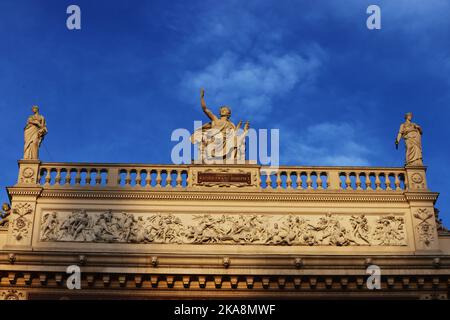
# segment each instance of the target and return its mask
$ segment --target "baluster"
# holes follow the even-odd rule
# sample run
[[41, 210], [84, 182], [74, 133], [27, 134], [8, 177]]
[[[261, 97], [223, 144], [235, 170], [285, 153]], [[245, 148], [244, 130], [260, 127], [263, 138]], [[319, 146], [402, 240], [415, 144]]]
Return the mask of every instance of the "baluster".
[[292, 188], [292, 180], [291, 176], [292, 172], [287, 171], [286, 174], [286, 186], [288, 189]]
[[42, 176], [43, 171], [44, 173], [44, 168], [41, 168], [38, 173], [37, 183], [39, 184], [43, 184], [41, 182]]
[[86, 169], [86, 185], [90, 185], [91, 181], [91, 175], [93, 170]]
[[52, 170], [50, 167], [47, 171], [47, 176], [46, 174], [44, 185], [48, 185], [46, 186], [50, 185], [51, 178], [51, 174]]
[[156, 185], [154, 186], [159, 187], [161, 186], [162, 179], [161, 172], [161, 170], [160, 169], [156, 169], [157, 176], [156, 179]]
[[303, 189], [302, 184], [301, 176], [301, 172], [298, 172], [297, 170], [296, 175], [296, 181], [297, 189]]
[[362, 184], [360, 174], [361, 173], [355, 172], [356, 184], [356, 190], [362, 190]]
[[137, 169], [136, 172], [136, 184], [137, 186], [141, 186], [142, 179], [141, 174], [142, 174], [142, 170], [141, 169]]
[[313, 182], [311, 176], [311, 172], [307, 172], [306, 175], [307, 173], [307, 182], [306, 180], [307, 189], [312, 189], [312, 184]]
[[131, 170], [126, 169], [126, 172], [125, 185], [130, 185], [131, 183]]
[[145, 181], [145, 186], [151, 186], [152, 179], [151, 174], [151, 170], [149, 169], [146, 170], [147, 173]]
[[55, 185], [59, 185], [61, 180], [61, 168], [57, 168], [55, 180]]
[[398, 173], [394, 175], [395, 177], [395, 190], [400, 190], [401, 188], [400, 174]]
[[176, 178], [175, 183], [176, 181], [176, 187], [181, 187], [182, 185], [182, 173], [181, 169], [176, 171]]
[[95, 180], [95, 184], [98, 185], [100, 185], [102, 180], [102, 169], [98, 169], [97, 172]]
[[81, 184], [81, 170], [83, 169], [75, 169], [77, 170], [77, 174], [75, 178], [75, 184]]
[[322, 184], [323, 184], [322, 178], [321, 177], [321, 173], [317, 173], [317, 188], [318, 190], [322, 190], [323, 188]]
[[380, 173], [375, 173], [375, 178], [376, 176], [375, 183], [376, 190], [380, 190], [381, 188]]
[[351, 186], [351, 184], [350, 173], [346, 172], [348, 173], [345, 173], [346, 178], [345, 182], [346, 188], [346, 190], [352, 189]]
[[68, 168], [66, 173], [65, 182], [66, 185], [70, 185], [71, 181], [71, 170], [72, 169]]
[[166, 173], [167, 173], [166, 180], [166, 187], [171, 187], [172, 185], [171, 186], [172, 180], [172, 172], [169, 170], [167, 170]]
[[385, 181], [386, 189], [387, 191], [391, 191], [394, 189], [391, 186], [391, 181], [389, 175], [389, 173], [385, 173]]
[[372, 186], [372, 182], [370, 174], [370, 172], [367, 172], [365, 173], [366, 177], [366, 189], [369, 190], [374, 190], [374, 188]]
[[281, 173], [282, 172], [278, 171], [276, 173], [276, 187], [279, 188], [280, 188], [282, 183], [281, 177]]

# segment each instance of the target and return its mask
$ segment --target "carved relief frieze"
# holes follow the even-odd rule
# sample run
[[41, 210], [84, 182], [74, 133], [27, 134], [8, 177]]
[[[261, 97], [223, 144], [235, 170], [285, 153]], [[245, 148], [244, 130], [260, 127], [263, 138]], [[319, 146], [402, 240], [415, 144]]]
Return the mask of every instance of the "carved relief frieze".
[[180, 244], [224, 244], [257, 245], [314, 246], [407, 246], [404, 217], [391, 215], [382, 216], [378, 215], [338, 215], [329, 213], [320, 215], [266, 215], [244, 214], [180, 214], [156, 213], [143, 215], [109, 210], [104, 212], [88, 212], [84, 210], [69, 212], [45, 212], [42, 217], [40, 236], [41, 241], [99, 242], [134, 243]]

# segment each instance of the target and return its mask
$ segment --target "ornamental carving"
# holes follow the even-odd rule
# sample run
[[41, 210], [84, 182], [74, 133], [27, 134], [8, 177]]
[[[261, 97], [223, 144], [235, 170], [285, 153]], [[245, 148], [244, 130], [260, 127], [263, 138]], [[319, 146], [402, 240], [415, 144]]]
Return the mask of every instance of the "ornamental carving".
[[29, 229], [31, 225], [31, 221], [28, 217], [33, 211], [32, 205], [28, 203], [19, 203], [14, 207], [13, 212], [16, 216], [12, 222], [12, 234], [18, 242], [29, 235]]
[[23, 169], [22, 174], [20, 180], [21, 183], [27, 183], [27, 184], [36, 182], [34, 176], [35, 172], [33, 168], [29, 167], [27, 167]]
[[26, 295], [24, 292], [16, 290], [1, 290], [0, 293], [0, 300], [26, 300]]
[[406, 237], [404, 229], [404, 218], [396, 216], [335, 215], [331, 214], [302, 216], [296, 215], [212, 214], [161, 214], [137, 215], [124, 212], [114, 212], [110, 210], [103, 212], [88, 212], [84, 209], [72, 212], [47, 212], [42, 217], [40, 237], [41, 241], [104, 242], [172, 244], [226, 244], [259, 245], [312, 246], [365, 246], [378, 245], [399, 246], [406, 245]]
[[430, 246], [434, 240], [434, 230], [433, 225], [431, 222], [435, 217], [433, 212], [432, 212], [426, 208], [420, 208], [413, 216], [420, 221], [416, 226], [417, 233], [419, 237], [419, 241], [423, 243], [426, 246]]

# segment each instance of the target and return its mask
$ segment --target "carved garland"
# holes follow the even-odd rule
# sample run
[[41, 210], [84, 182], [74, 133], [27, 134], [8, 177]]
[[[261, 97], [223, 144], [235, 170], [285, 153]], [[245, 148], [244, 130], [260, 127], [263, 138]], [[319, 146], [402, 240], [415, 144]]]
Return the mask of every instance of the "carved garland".
[[105, 242], [132, 243], [185, 244], [229, 244], [252, 245], [321, 246], [369, 246], [373, 245], [390, 246], [401, 246], [406, 245], [406, 235], [404, 227], [404, 218], [395, 215], [377, 216], [353, 215], [339, 216], [328, 213], [322, 216], [274, 215], [203, 214], [199, 215], [179, 214], [154, 214], [137, 216], [129, 213], [108, 211], [100, 213], [87, 213], [85, 209], [69, 213], [50, 212], [43, 215], [40, 236], [41, 241]]

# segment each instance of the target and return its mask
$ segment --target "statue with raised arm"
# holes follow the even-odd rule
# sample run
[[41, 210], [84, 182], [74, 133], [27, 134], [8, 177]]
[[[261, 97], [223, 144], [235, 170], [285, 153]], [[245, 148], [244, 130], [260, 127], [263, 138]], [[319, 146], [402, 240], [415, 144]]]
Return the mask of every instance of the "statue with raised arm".
[[33, 106], [32, 109], [33, 115], [29, 116], [26, 126], [24, 130], [24, 154], [23, 159], [34, 160], [39, 159], [39, 148], [41, 144], [44, 137], [48, 132], [45, 119], [39, 112], [39, 108], [37, 106]]
[[249, 127], [249, 121], [245, 123], [243, 130], [241, 129], [242, 121], [240, 121], [236, 127], [229, 119], [231, 115], [231, 109], [227, 106], [220, 107], [219, 112], [220, 116], [218, 118], [207, 106], [204, 98], [205, 92], [202, 87], [200, 96], [202, 110], [211, 121], [196, 130], [191, 137], [191, 141], [193, 144], [197, 143], [199, 148], [199, 155], [202, 162], [208, 163], [212, 163], [225, 160], [245, 160], [245, 140]]
[[413, 113], [407, 113], [405, 116], [405, 122], [401, 124], [395, 143], [397, 150], [400, 140], [403, 138], [405, 142], [406, 150], [406, 166], [423, 166], [422, 145], [422, 136], [423, 132], [420, 126], [412, 122]]

